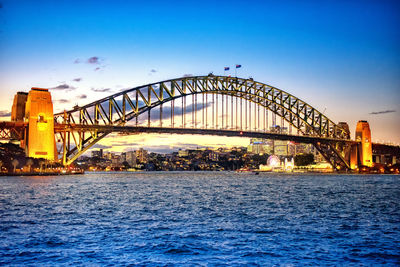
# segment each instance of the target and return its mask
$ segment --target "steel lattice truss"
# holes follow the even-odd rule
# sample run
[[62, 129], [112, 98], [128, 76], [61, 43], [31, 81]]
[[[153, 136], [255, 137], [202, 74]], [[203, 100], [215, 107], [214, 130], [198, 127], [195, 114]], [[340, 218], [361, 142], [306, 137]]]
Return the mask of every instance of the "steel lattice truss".
[[0, 140], [23, 140], [24, 128], [25, 130], [26, 124], [22, 123], [10, 122], [0, 122]]
[[[229, 96], [242, 99], [245, 103], [252, 102], [264, 109], [268, 109], [291, 125], [303, 135], [321, 137], [331, 140], [335, 139], [336, 142], [349, 140], [349, 133], [310, 105], [298, 98], [284, 91], [269, 85], [248, 79], [211, 75], [207, 76], [187, 77], [159, 82], [138, 87], [114, 94], [81, 107], [76, 107], [72, 110], [55, 114], [55, 126], [59, 141], [62, 143], [63, 164], [71, 163], [94, 144], [109, 134], [113, 130], [103, 126], [123, 126], [129, 121], [148, 111], [150, 118], [150, 110], [158, 107], [162, 116], [162, 104], [192, 95], [216, 94]], [[316, 144], [317, 149], [327, 158], [333, 158], [329, 155], [334, 151], [339, 160], [333, 159], [333, 166], [349, 167], [344, 158], [344, 153], [338, 153], [335, 148], [335, 143], [330, 142], [327, 147]], [[74, 127], [74, 125], [82, 125], [91, 126], [84, 128]]]

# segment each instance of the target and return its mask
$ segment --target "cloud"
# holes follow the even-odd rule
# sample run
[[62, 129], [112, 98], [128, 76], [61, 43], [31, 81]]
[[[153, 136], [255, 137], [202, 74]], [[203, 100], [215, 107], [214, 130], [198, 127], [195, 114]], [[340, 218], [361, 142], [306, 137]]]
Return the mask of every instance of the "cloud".
[[93, 147], [93, 149], [109, 149], [113, 147], [111, 145], [107, 145], [95, 144]]
[[[147, 146], [143, 147], [143, 149], [153, 152], [164, 154], [175, 152], [181, 149], [196, 149], [207, 148], [206, 146], [202, 146], [202, 145], [179, 142], [180, 143], [177, 143], [169, 145], [157, 145]], [[139, 147], [141, 147], [140, 144]]]
[[381, 114], [392, 113], [396, 112], [396, 110], [385, 110], [383, 111], [379, 111], [368, 113], [371, 115], [377, 115]]
[[[169, 119], [171, 116], [171, 107], [168, 103], [164, 105], [163, 106], [163, 119]], [[195, 104], [192, 103], [192, 104], [186, 106], [186, 108], [184, 114], [191, 114], [192, 110], [195, 110]], [[174, 115], [176, 117], [182, 116], [181, 115], [182, 110], [181, 107], [175, 106], [175, 110]], [[202, 104], [199, 104], [198, 102], [197, 108], [197, 112], [202, 110], [203, 108]], [[206, 108], [212, 105], [212, 103], [210, 102], [204, 104], [204, 108]], [[150, 119], [156, 121], [160, 119], [158, 118], [153, 118], [153, 117]]]
[[71, 101], [67, 99], [60, 99], [58, 100], [53, 100], [56, 102], [64, 104], [62, 103], [68, 103]]
[[100, 62], [99, 57], [95, 56], [91, 57], [87, 60], [87, 63], [92, 64], [99, 64]]
[[[85, 61], [86, 63], [91, 64], [97, 65], [95, 64], [100, 64], [102, 60], [97, 56], [93, 56], [89, 58]], [[75, 58], [74, 64], [79, 64], [83, 62], [81, 59], [77, 58], [76, 60]]]
[[76, 78], [71, 81], [79, 82], [82, 81], [82, 78]]
[[96, 71], [97, 71], [101, 69], [100, 67], [97, 67], [93, 70]]
[[6, 110], [2, 110], [1, 112], [0, 110], [0, 117], [4, 117], [11, 116], [11, 112]]
[[151, 76], [152, 74], [157, 73], [157, 70], [153, 69], [151, 69], [149, 73], [147, 74]]
[[80, 94], [82, 95], [78, 95], [77, 98], [82, 99], [86, 99], [87, 97], [87, 95], [85, 94]]
[[92, 91], [97, 92], [110, 92], [111, 90], [111, 88], [101, 88], [95, 89], [97, 88], [91, 88]]
[[52, 88], [49, 89], [53, 90], [67, 90], [65, 91], [75, 90], [76, 88], [67, 84], [63, 83], [65, 84], [62, 84]]

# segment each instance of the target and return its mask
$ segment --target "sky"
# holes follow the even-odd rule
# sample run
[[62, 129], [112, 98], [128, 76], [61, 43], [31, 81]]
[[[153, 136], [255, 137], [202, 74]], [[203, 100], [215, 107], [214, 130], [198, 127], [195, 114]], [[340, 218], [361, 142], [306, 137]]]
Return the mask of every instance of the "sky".
[[[55, 112], [70, 109], [76, 104], [83, 105], [124, 89], [187, 75], [206, 75], [210, 72], [219, 75], [234, 75], [234, 64], [242, 64], [236, 75], [243, 78], [251, 77], [258, 81], [275, 86], [309, 103], [335, 122], [347, 121], [353, 134], [358, 120], [367, 120], [370, 124], [373, 141], [400, 143], [400, 5], [398, 1], [191, 1], [62, 1], [42, 1], [0, 0], [0, 120], [8, 120], [14, 94], [18, 91], [28, 91], [32, 87], [51, 88]], [[96, 146], [119, 151], [136, 149], [140, 146], [159, 152], [195, 146], [246, 145], [250, 142], [245, 138], [140, 135], [105, 139]], [[231, 73], [224, 72], [224, 67], [231, 67]]]

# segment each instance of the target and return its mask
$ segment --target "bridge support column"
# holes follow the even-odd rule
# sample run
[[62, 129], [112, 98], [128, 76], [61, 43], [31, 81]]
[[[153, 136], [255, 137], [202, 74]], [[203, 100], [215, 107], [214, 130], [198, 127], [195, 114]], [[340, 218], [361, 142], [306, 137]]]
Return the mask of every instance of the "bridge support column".
[[[28, 93], [24, 92], [18, 92], [14, 97], [11, 114], [11, 121], [16, 122], [23, 122], [25, 114], [25, 107], [27, 99]], [[24, 149], [25, 149], [25, 145], [23, 140], [20, 140], [20, 147]], [[11, 138], [16, 139], [17, 135], [14, 132], [11, 134]], [[24, 136], [23, 132], [20, 136]]]
[[26, 150], [26, 155], [35, 158], [44, 158], [50, 160], [56, 160], [56, 151], [54, 131], [54, 123], [53, 106], [50, 92], [46, 89], [36, 88], [32, 88], [28, 95], [25, 108], [25, 118], [28, 122], [28, 129], [25, 136]]
[[358, 155], [358, 146], [356, 145], [352, 145], [350, 151], [350, 168], [353, 170], [357, 169], [359, 164]]
[[372, 154], [372, 150], [371, 133], [369, 125], [367, 121], [362, 121], [362, 120], [357, 123], [355, 136], [356, 140], [359, 144], [352, 146], [350, 159], [351, 169], [355, 169], [358, 167], [363, 166], [372, 167], [373, 165]]

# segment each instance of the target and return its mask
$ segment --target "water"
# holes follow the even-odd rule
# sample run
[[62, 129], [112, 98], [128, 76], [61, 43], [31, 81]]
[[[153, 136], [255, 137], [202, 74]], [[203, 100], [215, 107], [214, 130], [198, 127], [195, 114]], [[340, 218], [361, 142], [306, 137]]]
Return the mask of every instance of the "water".
[[149, 265], [288, 265], [400, 265], [400, 176], [382, 175], [306, 175], [252, 174], [180, 172], [142, 173], [93, 173], [77, 176], [45, 177], [0, 177], [0, 264], [21, 265], [126, 265], [130, 264]]

